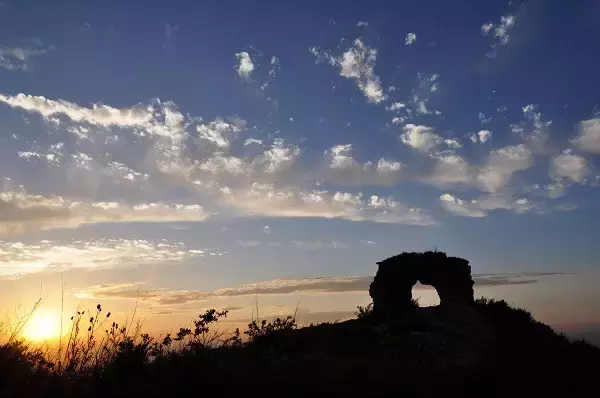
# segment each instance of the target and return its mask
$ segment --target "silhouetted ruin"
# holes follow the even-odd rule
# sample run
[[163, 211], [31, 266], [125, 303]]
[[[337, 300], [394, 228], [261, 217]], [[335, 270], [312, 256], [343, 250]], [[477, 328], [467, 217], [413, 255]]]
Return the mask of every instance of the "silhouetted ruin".
[[369, 289], [369, 293], [373, 300], [374, 310], [377, 315], [387, 319], [394, 319], [413, 305], [412, 298], [412, 288], [418, 282], [425, 285], [430, 285], [436, 289], [440, 299], [440, 305], [455, 304], [472, 304], [474, 300], [473, 281], [471, 277], [471, 269], [467, 260], [456, 257], [448, 257], [444, 252], [434, 252], [416, 253], [403, 253], [389, 258], [377, 263], [379, 267], [376, 275]]

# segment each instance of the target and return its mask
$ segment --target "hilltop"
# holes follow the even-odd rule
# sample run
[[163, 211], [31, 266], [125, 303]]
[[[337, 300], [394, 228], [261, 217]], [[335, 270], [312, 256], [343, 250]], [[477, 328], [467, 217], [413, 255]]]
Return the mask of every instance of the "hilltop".
[[[440, 254], [408, 253], [381, 264], [371, 290], [375, 304], [357, 311], [357, 319], [298, 328], [293, 318], [250, 323], [245, 342], [238, 332], [231, 335], [212, 334], [225, 312], [208, 311], [197, 319], [195, 330], [183, 329], [176, 335], [157, 340], [147, 335], [119, 338], [98, 360], [83, 364], [84, 356], [74, 356], [68, 364], [48, 363], [16, 343], [0, 347], [0, 397], [58, 397], [62, 396], [103, 397], [139, 396], [158, 397], [208, 394], [258, 396], [396, 396], [419, 397], [463, 396], [472, 397], [512, 397], [541, 396], [552, 397], [595, 396], [600, 390], [600, 349], [582, 341], [571, 340], [532, 318], [527, 311], [510, 307], [506, 302], [484, 299], [473, 300], [467, 293], [471, 287], [465, 261]], [[460, 269], [461, 288], [440, 294], [442, 303], [436, 307], [419, 308], [411, 299], [408, 305], [396, 279], [389, 276], [405, 266], [410, 270], [423, 260], [429, 262], [425, 268], [432, 270], [442, 265], [432, 265], [432, 261], [451, 262]], [[421, 271], [408, 278], [434, 278], [433, 273]], [[389, 302], [403, 303], [395, 312]]]

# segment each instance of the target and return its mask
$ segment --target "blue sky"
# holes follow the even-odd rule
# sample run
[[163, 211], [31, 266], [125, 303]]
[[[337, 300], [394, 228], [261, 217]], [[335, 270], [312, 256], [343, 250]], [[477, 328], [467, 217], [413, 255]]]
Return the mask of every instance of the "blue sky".
[[[401, 251], [437, 248], [470, 260], [475, 274], [505, 273], [505, 288], [520, 289], [526, 306], [544, 289], [530, 273], [575, 273], [581, 279], [597, 278], [599, 198], [600, 110], [597, 70], [600, 7], [594, 2], [531, 2], [428, 1], [370, 2], [356, 5], [316, 2], [234, 2], [206, 4], [191, 1], [128, 3], [0, 1], [0, 276], [7, 287], [3, 303], [20, 292], [30, 296], [43, 281], [52, 293], [60, 274], [70, 282], [72, 300], [129, 299], [133, 288], [179, 297], [186, 291], [204, 292], [284, 278], [291, 294], [318, 293], [304, 286], [316, 277], [332, 277], [330, 291], [357, 281], [338, 278], [373, 275], [378, 261]], [[230, 294], [197, 295], [177, 304], [202, 303]], [[148, 306], [173, 306], [149, 293]], [[345, 286], [339, 290], [351, 295], [335, 311], [345, 310], [355, 291]], [[594, 298], [571, 287], [562, 296]]]

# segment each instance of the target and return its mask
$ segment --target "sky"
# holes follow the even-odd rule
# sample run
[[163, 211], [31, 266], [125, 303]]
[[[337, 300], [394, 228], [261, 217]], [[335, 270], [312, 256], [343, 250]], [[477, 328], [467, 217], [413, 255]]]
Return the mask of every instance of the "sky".
[[[561, 330], [574, 333], [600, 331], [597, 285], [600, 281], [597, 214], [600, 210], [600, 50], [600, 5], [594, 1], [489, 1], [253, 2], [148, 1], [144, 2], [16, 1], [0, 1], [0, 307], [11, 313], [42, 296], [44, 311], [59, 311], [62, 298], [67, 312], [100, 302], [118, 314], [130, 314], [134, 307], [150, 329], [164, 330], [206, 308], [229, 308], [230, 318], [242, 322], [256, 315], [270, 316], [298, 311], [305, 322], [343, 320], [369, 301], [367, 289], [379, 261], [400, 252], [436, 249], [470, 260], [477, 294], [505, 299]], [[438, 300], [435, 291], [418, 285], [414, 293], [425, 306]]]

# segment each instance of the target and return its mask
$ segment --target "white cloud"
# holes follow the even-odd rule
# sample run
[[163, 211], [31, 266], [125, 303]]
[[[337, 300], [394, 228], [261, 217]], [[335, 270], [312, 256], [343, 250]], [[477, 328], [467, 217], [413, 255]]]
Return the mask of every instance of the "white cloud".
[[337, 145], [331, 148], [329, 152], [331, 158], [331, 162], [329, 167], [337, 169], [344, 169], [353, 167], [356, 164], [354, 160], [351, 155], [352, 148], [352, 144], [345, 144], [343, 145]]
[[14, 108], [20, 108], [29, 112], [36, 112], [40, 114], [45, 118], [57, 115], [64, 115], [75, 122], [84, 122], [92, 125], [125, 127], [142, 126], [152, 120], [152, 109], [148, 106], [142, 106], [131, 108], [117, 109], [106, 105], [98, 104], [93, 104], [91, 108], [86, 108], [64, 100], [54, 100], [48, 99], [42, 96], [33, 96], [19, 93], [15, 96], [0, 94], [0, 101]]
[[179, 242], [171, 242], [165, 239], [155, 241], [139, 239], [91, 239], [79, 241], [63, 242], [43, 240], [32, 244], [18, 242], [0, 241], [0, 276], [15, 276], [43, 272], [62, 271], [72, 269], [86, 269], [91, 270], [141, 266], [179, 262], [187, 258], [196, 258], [210, 253], [220, 255], [220, 252], [210, 249], [192, 249]]
[[122, 163], [114, 161], [110, 161], [106, 166], [104, 172], [107, 175], [118, 179], [132, 182], [140, 180], [141, 181], [149, 179], [149, 175], [144, 173], [139, 172], [129, 167]]
[[31, 47], [7, 47], [0, 44], [0, 68], [12, 71], [27, 71], [30, 67], [29, 60], [34, 57], [45, 56], [54, 47], [44, 48], [42, 43], [33, 43], [38, 45]]
[[491, 23], [486, 23], [482, 25], [481, 29], [482, 35], [487, 36], [493, 28], [494, 25]]
[[581, 156], [571, 154], [568, 150], [564, 153], [554, 157], [551, 160], [550, 176], [556, 178], [566, 178], [574, 182], [579, 183], [584, 182], [586, 176], [590, 171], [586, 163], [586, 159]]
[[400, 136], [401, 141], [406, 145], [423, 152], [428, 152], [434, 149], [442, 143], [443, 141], [441, 137], [433, 132], [433, 128], [421, 125], [408, 124], [403, 127], [404, 132]]
[[252, 145], [253, 144], [262, 145], [263, 143], [263, 141], [258, 139], [253, 138], [249, 138], [244, 141], [244, 146]]
[[271, 78], [274, 78], [281, 68], [279, 58], [276, 56], [272, 56], [271, 60], [270, 61], [271, 68], [268, 73]]
[[417, 37], [415, 33], [408, 33], [405, 38], [405, 46], [411, 45], [412, 44], [416, 41]]
[[237, 126], [234, 124], [225, 122], [222, 118], [218, 118], [206, 124], [197, 125], [196, 127], [199, 138], [211, 142], [220, 148], [225, 148], [229, 147], [231, 140], [235, 138], [237, 133], [241, 132], [241, 127]]
[[480, 121], [482, 124], [489, 123], [491, 121], [491, 117], [487, 117], [483, 112], [480, 112], [478, 115], [478, 117]]
[[479, 143], [484, 143], [491, 139], [493, 135], [492, 131], [486, 130], [482, 130], [475, 134], [471, 134], [470, 136], [470, 140], [474, 143], [481, 142]]
[[330, 173], [325, 174], [324, 179], [326, 183], [331, 183], [335, 185], [362, 185], [366, 184], [370, 185], [375, 184], [392, 185], [397, 181], [398, 173], [405, 167], [401, 162], [380, 158], [375, 164], [370, 161], [363, 163], [356, 161], [352, 156], [352, 144], [346, 144], [344, 145], [336, 145], [325, 153], [329, 160], [328, 166]]
[[91, 170], [92, 168], [91, 164], [93, 159], [90, 155], [83, 153], [81, 153], [71, 154], [73, 163], [76, 167], [82, 168], [87, 170]]
[[419, 73], [420, 83], [420, 87], [424, 88], [430, 91], [431, 92], [435, 92], [439, 90], [439, 79], [441, 75], [436, 73], [437, 74], [431, 74], [426, 76], [422, 78], [420, 78], [420, 74]]
[[432, 225], [437, 223], [429, 213], [421, 209], [408, 207], [390, 198], [381, 198], [375, 195], [365, 199], [362, 193], [354, 194], [346, 192], [338, 192], [332, 193], [326, 190], [303, 190], [288, 188], [278, 188], [271, 184], [265, 184], [253, 183], [249, 189], [236, 189], [221, 197], [223, 201], [240, 209], [244, 209], [253, 214], [271, 217], [305, 217], [336, 218], [354, 221], [370, 221], [374, 222], [416, 225]]
[[462, 144], [456, 139], [452, 138], [453, 139], [445, 139], [444, 142], [450, 149], [457, 149], [462, 148]]
[[400, 102], [396, 102], [394, 103], [393, 103], [388, 106], [386, 106], [386, 110], [392, 111], [396, 111], [402, 109], [406, 107], [406, 105]]
[[483, 143], [487, 142], [491, 138], [493, 134], [491, 131], [487, 130], [482, 130], [477, 133], [480, 142]]
[[501, 16], [499, 23], [495, 24], [490, 22], [486, 23], [481, 26], [481, 32], [483, 36], [491, 38], [492, 45], [491, 43], [492, 52], [488, 53], [488, 56], [492, 58], [496, 56], [496, 51], [498, 46], [504, 46], [508, 44], [510, 40], [510, 35], [518, 16], [516, 15], [506, 14], [508, 15]]
[[434, 169], [433, 174], [426, 179], [437, 185], [460, 183], [466, 183], [471, 181], [472, 179], [470, 167], [468, 163], [463, 157], [455, 155], [440, 155], [435, 156], [436, 162]]
[[545, 191], [545, 194], [547, 197], [552, 199], [562, 197], [566, 195], [567, 188], [568, 188], [563, 182], [559, 181], [556, 181], [550, 184], [549, 184], [544, 187]]
[[484, 217], [488, 214], [486, 212], [476, 207], [476, 205], [472, 202], [466, 202], [450, 194], [447, 193], [440, 196], [440, 203], [443, 208], [447, 211], [461, 216], [468, 217], [472, 217], [477, 218]]
[[364, 21], [358, 21], [356, 24], [357, 27], [361, 27], [365, 28], [368, 27], [368, 22]]
[[509, 34], [513, 27], [516, 20], [516, 16], [509, 14], [501, 17], [499, 24], [488, 23], [482, 24], [481, 31], [483, 36], [487, 36], [492, 33], [496, 43], [503, 45], [507, 45], [510, 39]]
[[528, 169], [533, 163], [533, 155], [530, 149], [524, 145], [520, 144], [515, 146], [509, 146], [491, 151], [486, 164], [480, 171], [476, 179], [480, 187], [487, 192], [495, 193], [502, 189], [510, 180], [513, 174], [518, 171]]
[[331, 54], [320, 52], [315, 46], [309, 50], [317, 57], [317, 61], [326, 60], [332, 65], [340, 68], [340, 75], [349, 79], [354, 79], [358, 87], [363, 93], [369, 102], [380, 103], [386, 99], [381, 84], [380, 78], [375, 74], [374, 69], [378, 50], [367, 47], [360, 39], [356, 39], [351, 48], [338, 57], [332, 56]]
[[263, 153], [255, 162], [256, 163], [261, 164], [268, 173], [274, 173], [291, 166], [297, 159], [300, 154], [300, 149], [296, 146], [284, 146], [284, 139], [278, 138], [273, 141], [273, 142], [270, 148]]
[[440, 196], [440, 205], [447, 211], [454, 214], [465, 217], [479, 218], [488, 216], [488, 211], [501, 209], [512, 211], [518, 214], [524, 213], [536, 207], [528, 198], [513, 199], [503, 194], [491, 194], [482, 196], [474, 200], [468, 201], [462, 200], [450, 194], [447, 193]]
[[0, 235], [11, 235], [41, 230], [47, 230], [57, 228], [71, 228], [86, 224], [122, 222], [161, 222], [184, 221], [201, 221], [211, 216], [199, 206], [195, 205], [148, 203], [134, 206], [107, 204], [107, 202], [91, 202], [77, 201], [54, 195], [35, 195], [29, 194], [22, 189], [0, 192]]
[[573, 140], [573, 143], [578, 146], [581, 150], [592, 153], [600, 154], [600, 118], [596, 118], [580, 122], [579, 133], [578, 137]]
[[399, 171], [405, 166], [401, 163], [396, 161], [389, 161], [382, 158], [378, 161], [377, 166], [377, 171], [384, 172], [394, 172]]
[[[62, 134], [66, 144], [55, 144], [44, 150], [32, 147], [22, 153], [23, 158], [47, 161], [47, 155], [52, 155], [60, 168], [64, 166], [71, 185], [65, 192], [78, 193], [73, 198], [58, 194], [46, 196], [63, 204], [50, 207], [45, 204], [21, 206], [31, 198], [16, 203], [14, 199], [0, 201], [0, 205], [14, 218], [0, 219], [0, 233], [9, 234], [98, 223], [158, 221], [203, 220], [215, 211], [224, 214], [264, 215], [274, 217], [319, 217], [423, 225], [436, 223], [428, 212], [387, 198], [372, 202], [361, 197], [355, 204], [340, 200], [335, 191], [315, 190], [314, 185], [358, 186], [363, 185], [393, 186], [403, 175], [405, 167], [400, 161], [383, 157], [362, 163], [352, 158], [352, 145], [339, 145], [328, 151], [327, 166], [321, 161], [309, 168], [295, 167], [302, 152], [301, 148], [279, 138], [266, 141], [240, 136], [246, 128], [243, 120], [232, 118], [203, 122], [201, 118], [182, 115], [173, 103], [154, 100], [151, 104], [119, 109], [104, 105], [92, 105], [86, 108], [63, 100], [53, 100], [25, 95], [9, 96], [0, 94], [0, 101], [13, 107], [41, 114], [45, 119], [62, 117], [53, 134]], [[210, 209], [211, 213], [175, 204], [169, 193], [183, 189], [193, 195], [195, 200]], [[75, 184], [70, 175], [75, 171], [86, 174], [85, 184]], [[152, 194], [152, 203], [138, 203], [145, 193]], [[107, 194], [97, 201], [99, 186]], [[254, 126], [247, 129], [260, 133]], [[20, 196], [36, 197], [23, 192]]]
[[235, 54], [238, 61], [236, 68], [238, 75], [245, 81], [250, 81], [250, 76], [254, 69], [254, 65], [250, 56], [247, 52], [240, 52]]
[[250, 170], [249, 165], [242, 159], [238, 157], [226, 155], [220, 153], [216, 153], [198, 166], [200, 170], [209, 172], [213, 174], [227, 173], [236, 175], [247, 174]]

